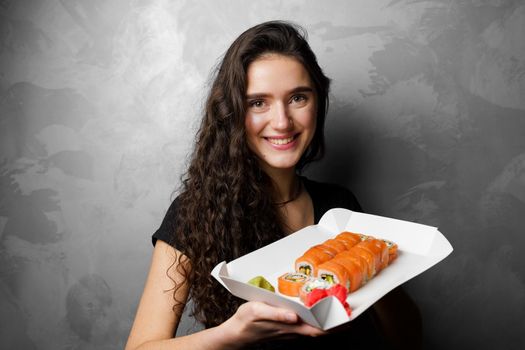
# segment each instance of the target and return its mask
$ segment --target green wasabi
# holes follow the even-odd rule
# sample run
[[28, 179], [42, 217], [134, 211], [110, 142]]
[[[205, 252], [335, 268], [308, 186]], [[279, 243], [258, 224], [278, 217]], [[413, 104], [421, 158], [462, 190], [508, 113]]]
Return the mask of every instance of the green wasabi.
[[268, 290], [272, 292], [275, 292], [275, 289], [271, 283], [266, 280], [263, 276], [256, 276], [248, 281], [248, 284], [250, 284], [260, 288]]

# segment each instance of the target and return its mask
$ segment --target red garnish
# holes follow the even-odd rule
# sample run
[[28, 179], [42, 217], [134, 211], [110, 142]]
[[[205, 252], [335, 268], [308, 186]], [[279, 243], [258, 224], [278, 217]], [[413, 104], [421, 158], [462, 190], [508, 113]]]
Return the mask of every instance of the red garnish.
[[309, 307], [313, 305], [319, 301], [327, 296], [328, 296], [327, 291], [328, 290], [320, 288], [316, 288], [311, 291], [311, 292], [307, 294], [305, 302], [305, 306]]
[[309, 307], [312, 306], [320, 300], [328, 296], [335, 296], [341, 303], [345, 309], [349, 317], [351, 314], [352, 310], [348, 303], [346, 302], [346, 298], [348, 294], [347, 290], [342, 284], [336, 284], [327, 289], [320, 288], [316, 288], [306, 295], [305, 302], [305, 306]]
[[346, 302], [346, 298], [348, 293], [346, 288], [342, 285], [340, 284], [336, 284], [328, 289], [327, 292], [328, 295], [332, 295], [336, 297], [341, 303], [345, 309], [349, 317], [351, 314], [352, 310], [348, 303]]
[[337, 284], [335, 285], [334, 285], [328, 289], [327, 290], [328, 296], [334, 295], [342, 304], [346, 301], [347, 294], [347, 289], [343, 286], [341, 284]]

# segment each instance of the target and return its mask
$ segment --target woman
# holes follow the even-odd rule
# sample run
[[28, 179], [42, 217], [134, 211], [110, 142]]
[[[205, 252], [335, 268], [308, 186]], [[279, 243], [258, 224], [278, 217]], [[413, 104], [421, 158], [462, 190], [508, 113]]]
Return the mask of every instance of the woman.
[[[323, 155], [324, 147], [324, 122], [328, 106], [329, 79], [324, 75], [300, 28], [287, 22], [273, 21], [260, 24], [242, 33], [228, 49], [218, 69], [208, 97], [193, 156], [179, 195], [171, 205], [161, 226], [153, 236], [155, 247], [150, 270], [126, 349], [213, 349], [259, 347], [306, 348], [313, 343], [327, 345], [332, 341], [352, 337], [351, 344], [357, 345], [356, 337], [367, 341], [362, 344], [379, 346], [387, 343], [379, 331], [388, 318], [390, 302], [377, 302], [379, 313], [366, 313], [341, 329], [327, 333], [302, 322], [294, 312], [257, 302], [246, 302], [233, 296], [210, 276], [210, 272], [219, 261], [230, 261], [283, 237], [287, 234], [317, 222], [326, 210], [337, 206], [360, 211], [359, 203], [349, 191], [338, 186], [315, 182], [298, 175], [305, 165]], [[187, 336], [173, 338], [188, 297], [194, 301], [193, 315], [206, 326], [205, 330]], [[399, 334], [398, 330], [391, 327], [386, 332]]]

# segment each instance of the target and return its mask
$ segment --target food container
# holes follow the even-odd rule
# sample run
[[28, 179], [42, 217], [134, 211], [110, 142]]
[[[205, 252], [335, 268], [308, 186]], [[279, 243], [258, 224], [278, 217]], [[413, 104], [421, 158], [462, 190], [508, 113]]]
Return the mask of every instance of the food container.
[[[327, 330], [353, 320], [391, 290], [425, 271], [447, 257], [453, 250], [451, 244], [435, 227], [374, 215], [361, 213], [339, 208], [335, 208], [326, 212], [317, 225], [308, 226], [275, 242], [227, 263], [222, 261], [213, 269], [212, 274], [230, 293], [245, 300], [265, 302], [269, 304], [293, 310], [306, 322], [316, 327]], [[342, 231], [356, 232], [393, 241], [398, 244], [398, 258], [358, 290], [348, 295], [347, 301], [353, 311], [349, 317], [342, 305], [334, 296], [323, 299], [310, 308], [303, 305], [299, 298], [282, 295], [278, 291], [274, 293], [245, 283], [259, 274], [267, 279], [277, 289], [277, 278], [284, 273], [294, 271], [294, 261], [310, 247], [335, 236]]]

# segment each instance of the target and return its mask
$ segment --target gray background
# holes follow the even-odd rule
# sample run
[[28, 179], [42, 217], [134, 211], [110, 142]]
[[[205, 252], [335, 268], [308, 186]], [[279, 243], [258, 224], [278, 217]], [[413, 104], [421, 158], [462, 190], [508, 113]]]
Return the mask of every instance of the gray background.
[[[187, 163], [210, 69], [236, 36], [254, 24], [271, 19], [289, 19], [307, 27], [312, 46], [327, 74], [333, 78], [332, 102], [327, 125], [328, 154], [323, 162], [309, 168], [309, 176], [342, 184], [352, 188], [368, 212], [438, 226], [456, 249], [449, 258], [404, 285], [423, 310], [426, 349], [467, 348], [518, 348], [525, 326], [524, 241], [525, 235], [525, 1], [484, 0], [440, 1], [249, 1], [4, 0], [0, 2], [0, 342], [2, 349], [120, 349], [124, 345], [145, 279], [152, 249], [149, 237], [160, 222]], [[195, 330], [187, 319], [179, 332]]]

